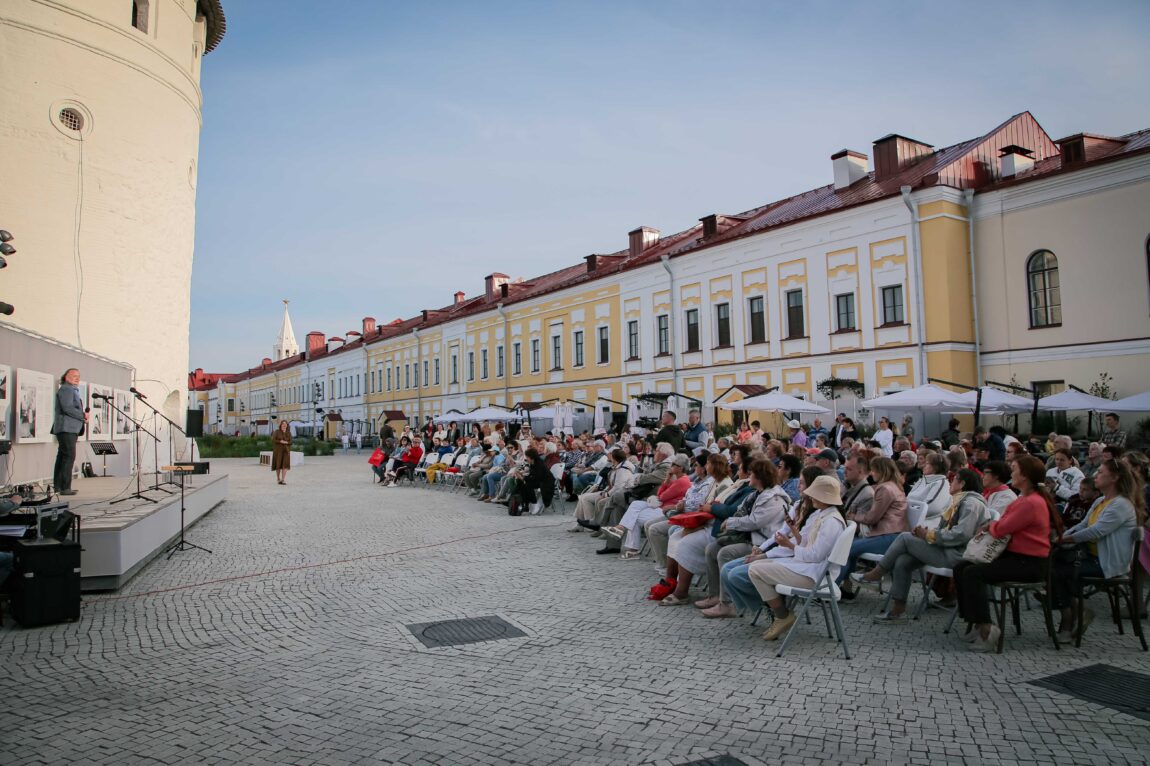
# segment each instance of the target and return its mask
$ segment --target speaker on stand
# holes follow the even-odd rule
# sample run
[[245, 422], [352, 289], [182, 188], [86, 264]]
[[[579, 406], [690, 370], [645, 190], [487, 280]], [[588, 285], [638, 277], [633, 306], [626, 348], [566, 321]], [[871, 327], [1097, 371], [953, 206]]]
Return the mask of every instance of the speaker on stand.
[[195, 439], [203, 436], [203, 419], [204, 415], [203, 410], [196, 408], [189, 408], [186, 410], [185, 425], [185, 435], [192, 441], [191, 452], [191, 461], [195, 462]]

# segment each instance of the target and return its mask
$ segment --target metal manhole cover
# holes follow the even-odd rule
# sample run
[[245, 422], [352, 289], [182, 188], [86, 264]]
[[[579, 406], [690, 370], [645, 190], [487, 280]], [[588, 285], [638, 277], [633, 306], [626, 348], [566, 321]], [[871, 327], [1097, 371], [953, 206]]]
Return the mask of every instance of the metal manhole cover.
[[730, 755], [721, 755], [692, 761], [682, 766], [746, 766], [744, 761], [738, 759]]
[[1031, 684], [1072, 696], [1103, 706], [1108, 707], [1141, 719], [1150, 721], [1150, 675], [1128, 671], [1104, 664], [1096, 664], [1032, 681]]
[[425, 647], [432, 648], [458, 645], [527, 636], [517, 627], [497, 616], [485, 616], [481, 617], [406, 625], [411, 632]]

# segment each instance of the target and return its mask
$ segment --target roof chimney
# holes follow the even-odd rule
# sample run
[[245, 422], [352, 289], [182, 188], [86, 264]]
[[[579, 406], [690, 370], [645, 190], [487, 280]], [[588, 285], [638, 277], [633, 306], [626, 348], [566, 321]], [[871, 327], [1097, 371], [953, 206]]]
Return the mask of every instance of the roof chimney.
[[262, 359], [261, 363], [261, 367], [267, 367], [271, 365], [273, 361], [269, 358], [266, 357]]
[[362, 334], [366, 336], [376, 331], [376, 319], [373, 317], [364, 317], [362, 320]]
[[462, 291], [458, 291], [454, 293], [454, 305], [458, 305], [462, 304], [465, 300], [465, 293]]
[[875, 141], [873, 147], [875, 159], [875, 181], [884, 181], [896, 175], [902, 170], [914, 164], [923, 157], [932, 154], [933, 146], [896, 134], [890, 134]]
[[831, 155], [834, 178], [834, 187], [836, 191], [844, 189], [867, 177], [868, 155], [852, 150], [844, 149]]
[[504, 282], [499, 285], [499, 291], [501, 299], [507, 299], [509, 292], [509, 284], [506, 282]]
[[307, 352], [309, 356], [317, 353], [321, 353], [326, 350], [325, 337], [324, 333], [319, 331], [313, 331], [306, 334]]
[[586, 271], [589, 273], [595, 272], [598, 267], [598, 260], [599, 256], [596, 254], [592, 254], [584, 257], [586, 265]]
[[707, 239], [714, 236], [718, 231], [718, 218], [717, 214], [710, 214], [699, 219], [703, 227], [703, 239]]
[[1004, 179], [1011, 178], [1032, 169], [1035, 163], [1032, 150], [1011, 144], [1000, 149], [999, 165], [1000, 177]]
[[506, 284], [510, 279], [506, 274], [495, 272], [485, 277], [485, 292], [486, 298], [490, 300], [494, 298], [502, 285]]
[[649, 227], [643, 226], [629, 232], [629, 254], [631, 258], [639, 255], [654, 245], [658, 243], [660, 236], [659, 230]]
[[338, 349], [343, 346], [345, 342], [344, 338], [337, 336], [333, 336], [327, 340], [332, 344], [338, 344], [334, 347]]

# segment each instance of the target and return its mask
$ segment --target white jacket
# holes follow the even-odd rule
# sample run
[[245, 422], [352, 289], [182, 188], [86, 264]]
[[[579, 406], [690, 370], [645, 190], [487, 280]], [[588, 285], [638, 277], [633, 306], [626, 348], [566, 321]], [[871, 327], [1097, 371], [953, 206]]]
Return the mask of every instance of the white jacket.
[[941, 474], [932, 474], [923, 476], [911, 489], [907, 496], [907, 501], [916, 500], [927, 503], [926, 518], [940, 517], [949, 507], [951, 499], [949, 491], [949, 483], [946, 476]]

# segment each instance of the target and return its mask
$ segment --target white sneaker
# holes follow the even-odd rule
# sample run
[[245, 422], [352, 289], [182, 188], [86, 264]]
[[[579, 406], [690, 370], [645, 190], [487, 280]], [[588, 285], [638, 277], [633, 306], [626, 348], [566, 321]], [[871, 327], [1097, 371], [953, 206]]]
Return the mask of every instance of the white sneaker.
[[532, 515], [538, 515], [542, 511], [543, 505], [542, 501], [538, 501], [530, 506], [529, 513]]

